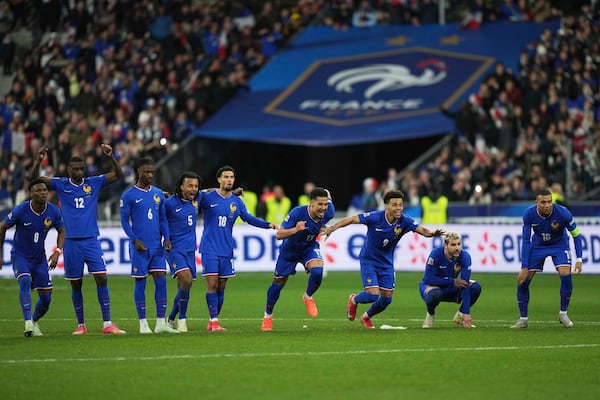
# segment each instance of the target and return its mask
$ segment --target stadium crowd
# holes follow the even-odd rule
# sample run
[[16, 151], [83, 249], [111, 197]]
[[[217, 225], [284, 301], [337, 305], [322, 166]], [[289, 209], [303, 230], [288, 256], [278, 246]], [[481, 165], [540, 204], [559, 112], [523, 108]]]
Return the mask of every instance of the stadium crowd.
[[[246, 90], [248, 79], [307, 24], [325, 24], [335, 29], [383, 24], [418, 24], [438, 23], [438, 0], [342, 1], [305, 0], [275, 1], [153, 1], [16, 0], [0, 2], [0, 54], [5, 72], [14, 79], [0, 106], [0, 208], [20, 203], [26, 195], [26, 173], [42, 145], [51, 149], [41, 172], [48, 176], [65, 176], [66, 163], [72, 154], [85, 158], [89, 176], [109, 168], [98, 143], [110, 143], [126, 175], [124, 185], [134, 183], [133, 161], [147, 154], [157, 160], [175, 150], [177, 145], [240, 90]], [[443, 151], [419, 171], [402, 174], [398, 180], [381, 179], [405, 191], [411, 204], [431, 187], [441, 187], [451, 201], [496, 201], [529, 200], [537, 187], [549, 184], [565, 184], [568, 142], [573, 144], [573, 167], [577, 184], [572, 190], [580, 195], [597, 185], [599, 136], [594, 130], [600, 104], [597, 69], [600, 64], [598, 10], [585, 6], [574, 16], [563, 16], [547, 1], [449, 1], [448, 13], [466, 29], [497, 20], [513, 21], [563, 19], [561, 30], [546, 32], [519, 55], [519, 69], [512, 72], [499, 63], [459, 110], [440, 110], [456, 121], [458, 145]], [[33, 30], [33, 47], [16, 60], [12, 33], [20, 27]], [[108, 198], [124, 188], [115, 184], [102, 195]]]

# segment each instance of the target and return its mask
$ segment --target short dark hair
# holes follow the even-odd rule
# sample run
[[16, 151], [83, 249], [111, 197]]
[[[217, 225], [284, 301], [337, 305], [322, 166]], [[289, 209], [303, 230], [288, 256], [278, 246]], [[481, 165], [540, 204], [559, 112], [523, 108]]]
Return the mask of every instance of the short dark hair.
[[552, 195], [552, 192], [547, 188], [543, 188], [538, 190], [537, 190], [536, 194], [536, 198], [539, 196], [545, 196]]
[[76, 156], [72, 156], [74, 157], [71, 157], [68, 164], [70, 165], [74, 163], [85, 163], [84, 159], [81, 159], [83, 158]]
[[389, 190], [385, 192], [383, 199], [385, 204], [389, 204], [387, 203], [392, 199], [397, 198], [404, 199], [404, 193], [400, 190]]
[[197, 179], [199, 188], [203, 181], [203, 179], [195, 173], [193, 172], [187, 171], [182, 173], [180, 177], [176, 180], [175, 187], [175, 194], [180, 198], [182, 198], [181, 186], [184, 181], [186, 178], [193, 179]]
[[217, 180], [222, 174], [224, 172], [229, 171], [233, 172], [233, 173], [235, 177], [235, 172], [234, 168], [228, 165], [225, 165], [217, 170], [216, 175]]
[[32, 187], [38, 184], [43, 183], [46, 187], [48, 190], [48, 185], [46, 181], [42, 178], [41, 177], [37, 177], [29, 182], [28, 186], [28, 190], [31, 191]]
[[310, 199], [313, 200], [319, 197], [329, 197], [328, 191], [325, 189], [321, 187], [315, 187], [310, 193]]

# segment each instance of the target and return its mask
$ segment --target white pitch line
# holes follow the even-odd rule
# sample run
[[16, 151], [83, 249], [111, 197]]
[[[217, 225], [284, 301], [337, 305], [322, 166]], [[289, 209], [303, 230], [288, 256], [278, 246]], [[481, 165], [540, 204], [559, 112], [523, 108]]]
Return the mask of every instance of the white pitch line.
[[119, 362], [142, 361], [151, 361], [193, 359], [233, 358], [284, 357], [299, 357], [312, 356], [316, 357], [342, 355], [380, 354], [393, 353], [418, 353], [441, 352], [476, 351], [492, 351], [543, 350], [554, 350], [588, 348], [593, 348], [600, 347], [600, 343], [589, 343], [585, 344], [561, 345], [519, 346], [477, 347], [439, 348], [399, 349], [364, 350], [342, 351], [306, 352], [262, 353], [237, 353], [203, 354], [169, 355], [157, 356], [121, 357], [77, 358], [66, 358], [62, 359], [56, 358], [34, 359], [14, 359], [0, 360], [0, 364], [21, 364], [51, 363], [94, 362]]

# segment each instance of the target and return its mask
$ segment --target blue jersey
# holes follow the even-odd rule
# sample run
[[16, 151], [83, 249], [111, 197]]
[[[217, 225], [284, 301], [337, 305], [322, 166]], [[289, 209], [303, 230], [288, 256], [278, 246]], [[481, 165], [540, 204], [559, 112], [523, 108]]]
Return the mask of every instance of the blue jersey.
[[197, 199], [193, 201], [184, 200], [177, 196], [172, 196], [165, 200], [165, 208], [166, 216], [169, 227], [170, 236], [172, 247], [172, 251], [183, 252], [192, 251], [196, 251], [196, 228], [199, 204]]
[[164, 196], [161, 190], [153, 186], [147, 190], [134, 186], [124, 192], [120, 200], [121, 222], [122, 227], [132, 243], [135, 240], [141, 240], [147, 249], [156, 249], [162, 247], [161, 236], [166, 240], [170, 240], [170, 236], [165, 213]]
[[393, 267], [393, 253], [398, 242], [406, 232], [415, 231], [419, 225], [410, 217], [403, 214], [394, 224], [388, 222], [385, 215], [385, 210], [367, 213], [363, 213], [358, 215], [360, 222], [368, 227], [367, 232], [366, 239], [359, 256], [362, 259], [366, 259], [372, 262], [378, 266], [384, 266]]
[[14, 242], [12, 252], [26, 259], [32, 263], [37, 263], [44, 262], [46, 258], [44, 243], [48, 232], [51, 228], [60, 229], [63, 225], [63, 220], [59, 209], [56, 205], [46, 202], [46, 208], [42, 213], [38, 214], [31, 208], [31, 201], [27, 201], [15, 207], [6, 217], [5, 221], [8, 227], [16, 226], [16, 230], [14, 236]]
[[458, 278], [469, 281], [471, 273], [471, 258], [469, 253], [463, 250], [455, 260], [450, 260], [446, 257], [443, 247], [438, 247], [431, 251], [427, 261], [424, 275], [422, 280], [427, 286], [450, 287], [454, 286], [454, 279]]
[[290, 260], [295, 260], [300, 258], [305, 254], [306, 250], [320, 247], [316, 239], [320, 232], [321, 227], [325, 226], [330, 219], [335, 215], [335, 207], [329, 198], [329, 203], [323, 219], [320, 221], [316, 221], [311, 218], [308, 211], [309, 205], [294, 207], [286, 217], [280, 227], [286, 229], [290, 229], [295, 227], [297, 222], [302, 221], [306, 221], [306, 229], [298, 232], [284, 239], [280, 249], [281, 256]]
[[[441, 288], [444, 293], [448, 289], [453, 289], [457, 290], [462, 298], [462, 302], [464, 309], [464, 313], [469, 314], [471, 303], [470, 289], [471, 265], [471, 255], [463, 249], [455, 260], [449, 260], [444, 253], [444, 246], [433, 249], [427, 260], [425, 271], [422, 281], [426, 286], [436, 286]], [[468, 283], [467, 287], [462, 289], [454, 288], [455, 278], [460, 278]]]
[[523, 239], [522, 252], [522, 267], [527, 269], [531, 251], [546, 251], [543, 249], [548, 249], [549, 251], [560, 250], [568, 251], [570, 247], [567, 230], [571, 232], [574, 238], [575, 246], [577, 257], [582, 257], [582, 245], [577, 226], [571, 213], [566, 207], [554, 203], [552, 213], [547, 217], [543, 217], [538, 213], [535, 205], [528, 207], [524, 214], [523, 218], [522, 241]]
[[52, 178], [50, 181], [50, 189], [56, 191], [62, 209], [67, 239], [79, 239], [99, 236], [99, 230], [97, 220], [97, 207], [99, 195], [102, 189], [107, 183], [105, 175], [84, 178], [82, 183], [78, 185], [73, 182], [68, 178]]
[[203, 254], [208, 254], [226, 257], [233, 257], [234, 242], [232, 232], [233, 227], [238, 216], [244, 221], [254, 226], [262, 228], [269, 228], [270, 223], [252, 215], [248, 212], [244, 203], [238, 196], [232, 194], [228, 197], [224, 197], [216, 190], [203, 194], [199, 204], [199, 208], [203, 210], [204, 227], [201, 239], [199, 252]]

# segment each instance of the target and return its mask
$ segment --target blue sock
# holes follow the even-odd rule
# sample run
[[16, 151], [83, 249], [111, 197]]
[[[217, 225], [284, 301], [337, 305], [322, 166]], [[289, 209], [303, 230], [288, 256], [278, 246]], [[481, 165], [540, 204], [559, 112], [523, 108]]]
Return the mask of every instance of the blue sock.
[[146, 301], [145, 297], [146, 279], [135, 279], [134, 288], [134, 299], [137, 313], [139, 319], [146, 319]]
[[78, 324], [83, 324], [84, 322], [83, 295], [81, 289], [77, 291], [77, 290], [72, 289], [71, 294], [72, 302]]
[[97, 295], [101, 310], [103, 321], [109, 321], [111, 320], [110, 297], [108, 287], [106, 284], [101, 286], [97, 286]]
[[354, 302], [357, 304], [364, 304], [373, 303], [377, 301], [380, 296], [379, 294], [371, 294], [365, 291], [362, 291], [354, 297]]
[[369, 317], [373, 317], [373, 316], [378, 314], [385, 310], [387, 307], [392, 301], [392, 297], [390, 295], [389, 297], [379, 296], [378, 300], [372, 304], [368, 310], [366, 312]]
[[281, 291], [285, 285], [277, 285], [274, 281], [268, 289], [267, 294], [267, 301], [265, 311], [267, 314], [272, 315], [274, 307], [280, 296]]
[[307, 286], [306, 295], [310, 297], [317, 291], [321, 284], [323, 275], [323, 267], [315, 267], [309, 270], [309, 275], [308, 284]]
[[218, 314], [220, 314], [222, 308], [224, 303], [224, 290], [217, 290], [217, 294], [218, 308]]
[[217, 293], [209, 293], [207, 292], [205, 298], [206, 296], [206, 302], [208, 307], [209, 315], [211, 319], [216, 318], [218, 318], [218, 298]]
[[435, 309], [439, 304], [441, 302], [442, 296], [442, 290], [438, 288], [434, 288], [429, 291], [425, 296], [425, 301], [427, 309], [427, 312], [431, 315], [435, 315]]
[[187, 318], [187, 311], [190, 294], [190, 290], [186, 291], [180, 288], [178, 291], [179, 303], [179, 319], [183, 319]]
[[560, 311], [567, 311], [569, 305], [573, 287], [572, 282], [572, 274], [562, 275], [560, 277], [561, 282], [560, 289]]
[[520, 317], [524, 318], [528, 317], [528, 305], [530, 296], [529, 287], [531, 280], [525, 280], [522, 284], [517, 285], [517, 298], [518, 306], [520, 314]]
[[162, 319], [166, 316], [167, 300], [167, 284], [166, 275], [164, 276], [159, 276], [154, 278], [155, 287], [155, 291], [156, 313], [157, 319]]
[[32, 318], [33, 321], [37, 321], [43, 317], [46, 313], [48, 311], [51, 300], [51, 295], [52, 294], [49, 293], [45, 294], [39, 294], [39, 299], [36, 305]]
[[28, 275], [23, 275], [18, 279], [19, 287], [19, 300], [21, 307], [24, 320], [32, 320], [31, 305], [31, 277]]
[[173, 305], [171, 310], [168, 316], [168, 319], [172, 321], [175, 320], [176, 317], [179, 312], [180, 308], [179, 304], [180, 302], [180, 298], [181, 288], [179, 288], [177, 293], [173, 301]]

